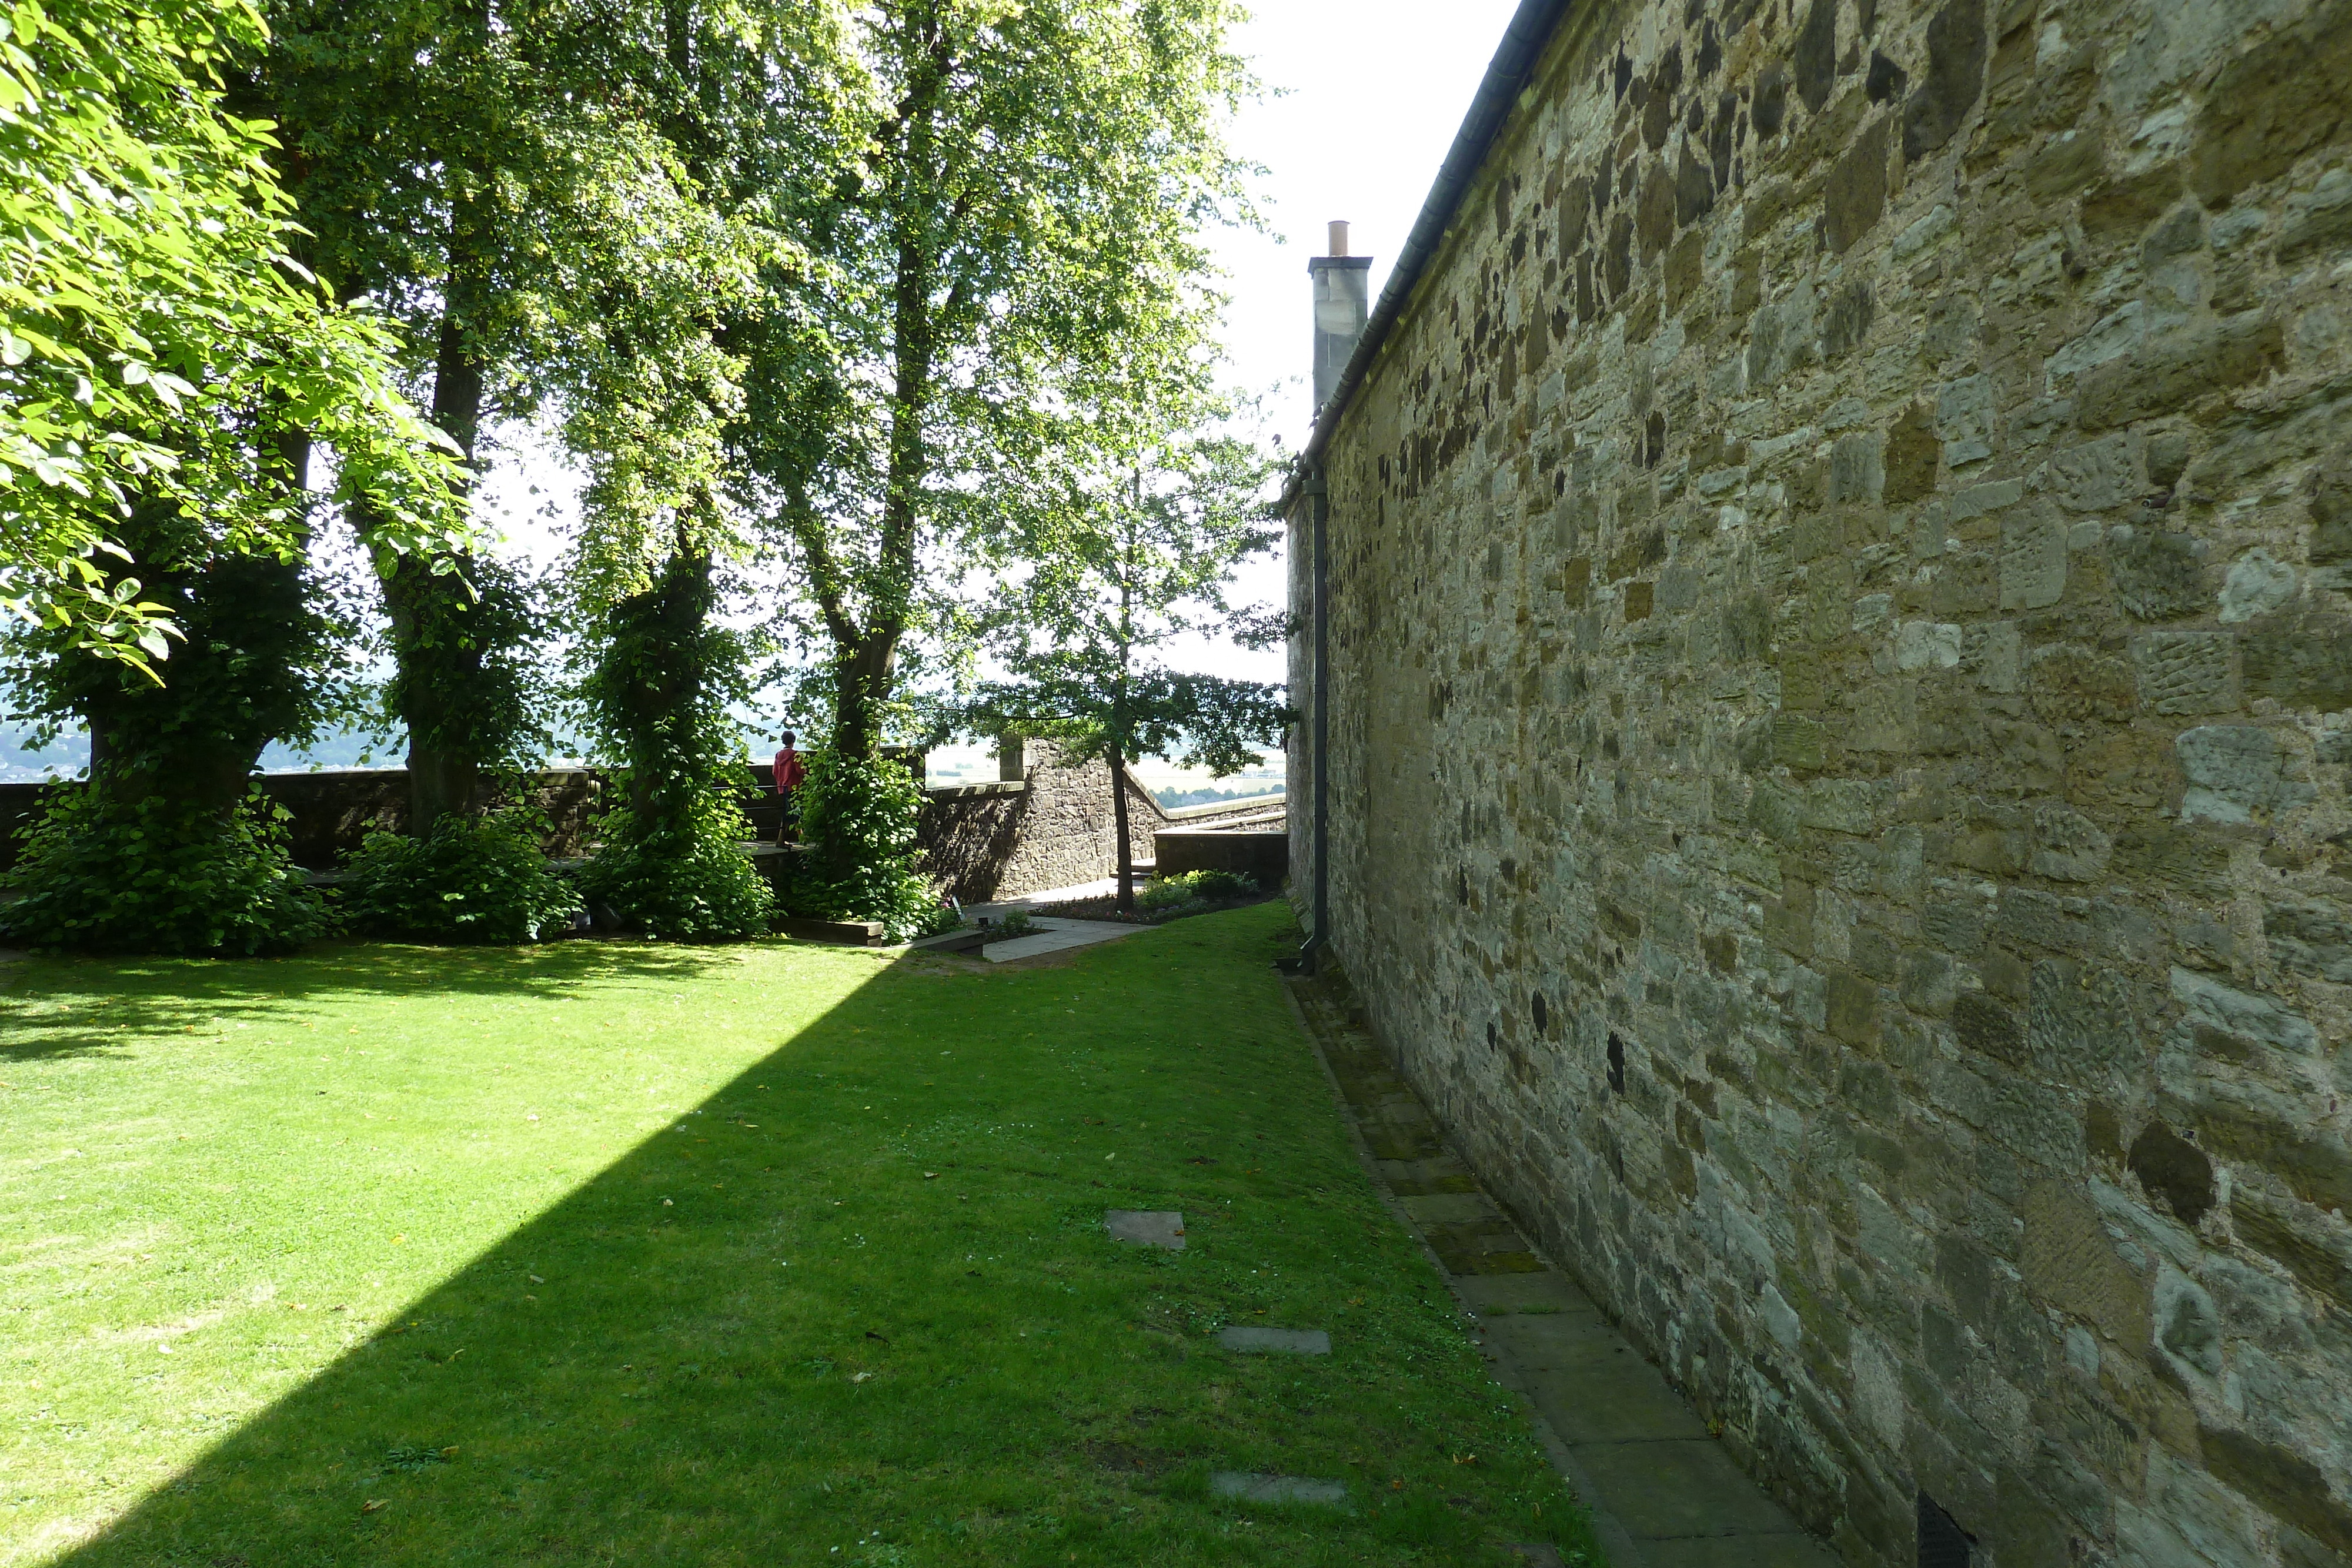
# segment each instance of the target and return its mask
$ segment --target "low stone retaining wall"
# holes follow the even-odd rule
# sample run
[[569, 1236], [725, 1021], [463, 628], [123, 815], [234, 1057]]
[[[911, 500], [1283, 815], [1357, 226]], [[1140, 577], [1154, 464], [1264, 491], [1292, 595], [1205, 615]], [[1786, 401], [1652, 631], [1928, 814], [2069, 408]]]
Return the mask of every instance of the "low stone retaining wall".
[[1287, 873], [1288, 838], [1286, 831], [1161, 831], [1157, 837], [1157, 871], [1162, 876], [1210, 870], [1233, 872], [1254, 879], [1263, 890], [1279, 890]]

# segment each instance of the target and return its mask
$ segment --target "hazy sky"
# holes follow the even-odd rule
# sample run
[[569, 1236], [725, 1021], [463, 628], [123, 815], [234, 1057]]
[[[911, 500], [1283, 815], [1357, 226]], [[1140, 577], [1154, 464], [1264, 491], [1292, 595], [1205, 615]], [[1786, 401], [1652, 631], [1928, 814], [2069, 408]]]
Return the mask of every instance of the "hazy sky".
[[[1266, 170], [1258, 183], [1270, 234], [1225, 232], [1215, 246], [1232, 297], [1224, 339], [1234, 384], [1257, 392], [1282, 387], [1271, 403], [1272, 427], [1294, 451], [1307, 434], [1311, 413], [1308, 258], [1326, 251], [1326, 223], [1341, 218], [1351, 224], [1350, 250], [1374, 258], [1370, 285], [1377, 299], [1516, 5], [1508, 0], [1451, 0], [1435, 5], [1401, 0], [1363, 0], [1345, 5], [1303, 0], [1261, 0], [1236, 42], [1269, 90], [1233, 128], [1236, 151]], [[1184, 661], [1195, 668], [1273, 682], [1285, 678], [1280, 653], [1255, 653], [1229, 647], [1191, 649]], [[1276, 599], [1284, 591], [1280, 566], [1269, 561], [1250, 572], [1244, 590], [1258, 599]]]

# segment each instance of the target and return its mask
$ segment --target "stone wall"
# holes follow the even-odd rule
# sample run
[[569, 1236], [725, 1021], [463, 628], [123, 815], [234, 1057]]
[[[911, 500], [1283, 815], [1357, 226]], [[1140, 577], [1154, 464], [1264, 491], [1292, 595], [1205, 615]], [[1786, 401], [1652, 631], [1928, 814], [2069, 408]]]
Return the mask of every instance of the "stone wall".
[[1980, 1564], [2295, 1565], [2352, 1561], [2352, 0], [1593, 0], [1567, 19], [1327, 453], [1333, 569], [1332, 940], [1374, 1024], [1486, 1177], [1660, 1360], [1748, 1464], [1853, 1564], [1912, 1563], [1920, 1493], [1976, 1536]]
[[[982, 902], [1091, 882], [1115, 873], [1117, 844], [1108, 766], [1099, 760], [1075, 767], [1064, 765], [1049, 743], [1030, 740], [1022, 779], [929, 790], [920, 824], [927, 870], [963, 903]], [[1263, 799], [1166, 813], [1131, 773], [1126, 780], [1132, 857], [1142, 862], [1153, 860], [1157, 832], [1172, 825], [1192, 830], [1265, 811], [1270, 803]]]
[[[355, 849], [370, 831], [404, 831], [409, 812], [406, 769], [350, 769], [259, 774], [255, 782], [274, 802], [289, 810], [289, 848], [295, 863], [312, 870], [329, 870]], [[551, 831], [542, 844], [547, 853], [561, 858], [584, 855], [603, 800], [603, 777], [590, 768], [554, 768], [530, 776], [530, 802], [547, 818]], [[0, 873], [16, 864], [21, 831], [37, 818], [50, 785], [37, 782], [0, 783]]]
[[[919, 828], [927, 870], [966, 903], [1092, 882], [1115, 871], [1115, 841], [1107, 768], [1100, 762], [1075, 768], [1062, 766], [1045, 743], [1030, 741], [1025, 777], [999, 783], [927, 789]], [[332, 869], [373, 831], [404, 831], [407, 817], [407, 772], [395, 768], [265, 774], [256, 780], [267, 795], [291, 813], [288, 825], [295, 863], [314, 870]], [[532, 776], [531, 800], [551, 823], [544, 850], [559, 859], [589, 854], [607, 788], [603, 774], [593, 769], [562, 768]], [[1127, 783], [1135, 859], [1150, 862], [1156, 831], [1172, 821], [1190, 830], [1262, 814], [1281, 803], [1262, 799], [1165, 813], [1131, 775]], [[20, 832], [38, 813], [47, 783], [0, 784], [0, 873], [16, 862]], [[772, 842], [778, 823], [771, 763], [751, 767], [751, 788], [743, 803], [755, 837]]]

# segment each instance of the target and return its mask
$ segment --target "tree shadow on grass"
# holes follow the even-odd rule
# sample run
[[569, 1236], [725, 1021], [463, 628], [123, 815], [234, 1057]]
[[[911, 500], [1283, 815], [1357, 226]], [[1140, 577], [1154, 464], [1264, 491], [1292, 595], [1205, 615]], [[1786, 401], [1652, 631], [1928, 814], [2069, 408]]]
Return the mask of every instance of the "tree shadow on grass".
[[[778, 1204], [806, 1192], [809, 1176], [793, 1165], [811, 1153], [760, 1137], [757, 1085], [787, 1082], [793, 1060], [876, 1025], [870, 1003], [856, 995], [679, 1121], [696, 1135], [656, 1134], [534, 1220], [526, 1223], [237, 1431], [61, 1563], [85, 1568], [118, 1565], [601, 1563], [752, 1563], [793, 1559], [779, 1524], [881, 1463], [912, 1436], [880, 1432], [803, 1476], [795, 1459], [854, 1426], [853, 1407], [877, 1404], [859, 1371], [882, 1364], [901, 1323], [859, 1313], [832, 1288], [804, 1290], [782, 1246]], [[554, 950], [530, 985], [587, 976], [665, 977], [692, 967], [699, 954]], [[386, 954], [374, 973], [388, 991], [425, 984], [407, 956]], [[845, 1225], [876, 1228], [879, 1215], [845, 1204]], [[205, 1001], [233, 1002], [248, 993], [232, 980]], [[488, 989], [490, 965], [458, 965]]]
[[[1430, 1545], [1378, 1559], [1499, 1563], [1481, 1525], [1433, 1493], [1390, 1516], [1387, 1491], [1353, 1465], [1412, 1462], [1467, 1492], [1446, 1446], [1475, 1441], [1483, 1395], [1430, 1429], [1366, 1435], [1362, 1414], [1391, 1407], [1400, 1381], [1431, 1377], [1442, 1343], [1476, 1376], [1443, 1307], [1426, 1307], [1391, 1348], [1313, 1365], [1234, 1364], [1207, 1350], [1191, 1314], [1264, 1304], [1255, 1270], [1273, 1257], [1332, 1295], [1376, 1293], [1420, 1264], [1370, 1200], [1278, 1204], [1299, 1236], [1234, 1218], [1255, 1173], [1180, 1159], [1179, 1139], [1156, 1155], [1055, 1091], [1077, 1059], [1065, 1036], [1084, 1028], [1095, 1074], [1121, 1081], [1118, 1117], [1204, 1114], [1222, 1069], [1183, 1054], [1202, 1012], [1190, 954], [1143, 952], [1148, 936], [1096, 951], [1121, 988], [1076, 1021], [1065, 975], [971, 977], [918, 958], [884, 967], [736, 1080], [480, 1255], [70, 1552], [57, 1568], [486, 1567], [490, 1564], [950, 1564], [1106, 1563], [1338, 1565], [1400, 1539]], [[1362, 1513], [1263, 1510], [1244, 1523], [1208, 1493], [1211, 1469], [1293, 1466], [1353, 1478]], [[1272, 1101], [1217, 1101], [1223, 1141], [1295, 1136], [1328, 1105], [1310, 1060], [1294, 1051]], [[1101, 1231], [1106, 1206], [1185, 1209], [1193, 1244], [1184, 1255], [1112, 1247]], [[1316, 1181], [1357, 1180], [1352, 1155], [1328, 1136]], [[1294, 1028], [1272, 1009], [1232, 1016], [1244, 1034]], [[1337, 1376], [1388, 1403], [1330, 1406]], [[1221, 944], [1254, 965], [1265, 937]]]
[[735, 949], [621, 941], [572, 940], [530, 947], [450, 947], [357, 943], [326, 945], [294, 957], [220, 961], [198, 958], [26, 957], [0, 971], [0, 1062], [98, 1057], [131, 1058], [127, 1040], [222, 1027], [284, 1013], [285, 1004], [344, 998], [466, 995], [505, 998], [550, 998], [588, 985], [623, 981], [657, 983], [691, 981], [734, 962]]

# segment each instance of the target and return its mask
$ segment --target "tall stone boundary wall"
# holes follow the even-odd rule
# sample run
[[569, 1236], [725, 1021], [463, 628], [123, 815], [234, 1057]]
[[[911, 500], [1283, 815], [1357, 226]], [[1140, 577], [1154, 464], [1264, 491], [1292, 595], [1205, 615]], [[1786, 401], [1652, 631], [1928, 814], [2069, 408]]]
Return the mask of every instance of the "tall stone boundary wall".
[[[1374, 1024], [1498, 1190], [1659, 1358], [1748, 1463], [1853, 1564], [1913, 1563], [1921, 1492], [1976, 1538], [1979, 1564], [2315, 1565], [2352, 1562], [2352, 0], [1600, 0], [1571, 8], [1438, 256], [1331, 439], [1333, 942]], [[1312, 822], [1297, 811], [1293, 867], [1307, 869]]]

